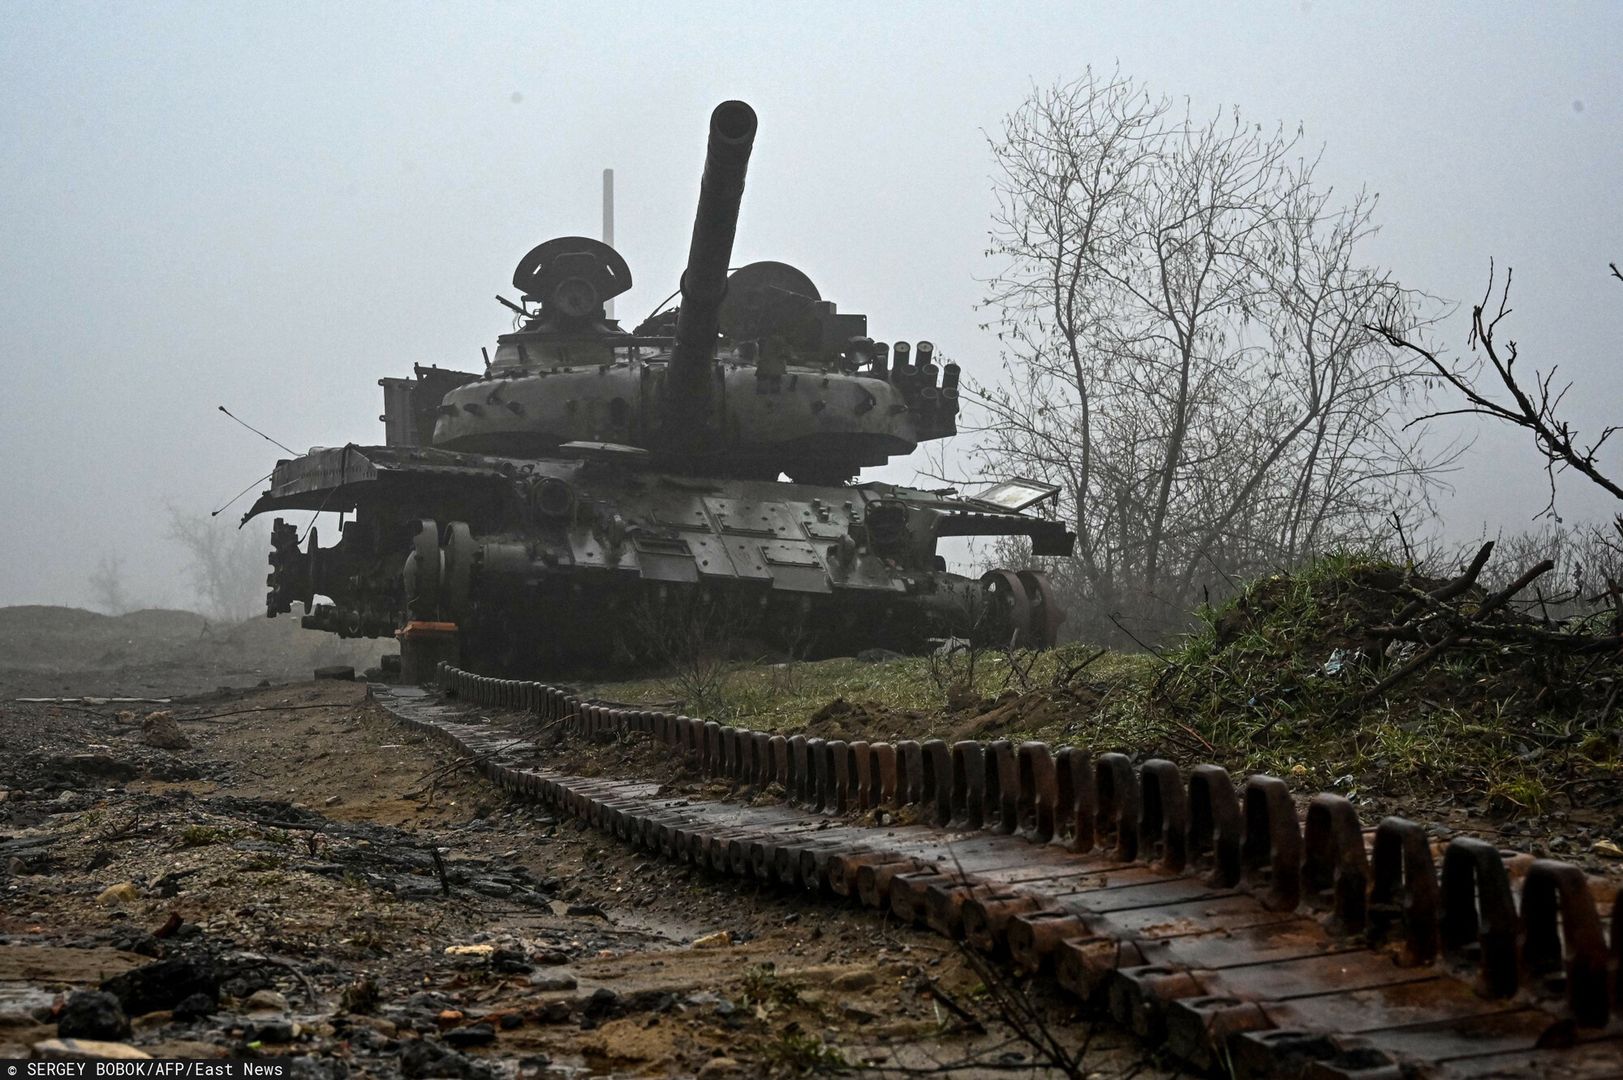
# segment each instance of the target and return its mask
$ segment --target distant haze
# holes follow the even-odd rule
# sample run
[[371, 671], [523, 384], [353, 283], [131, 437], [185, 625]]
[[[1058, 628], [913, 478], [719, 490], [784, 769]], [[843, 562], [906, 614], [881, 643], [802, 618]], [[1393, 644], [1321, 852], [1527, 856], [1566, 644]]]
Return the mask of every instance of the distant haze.
[[[601, 169], [616, 170], [618, 243], [637, 281], [616, 312], [630, 326], [675, 289], [691, 223], [709, 109], [729, 96], [749, 100], [761, 117], [734, 262], [776, 258], [800, 265], [843, 310], [866, 312], [880, 340], [930, 338], [977, 379], [995, 376], [998, 344], [977, 315], [991, 196], [985, 137], [1035, 84], [1114, 66], [1206, 115], [1231, 104], [1262, 125], [1304, 126], [1307, 146], [1327, 146], [1320, 179], [1380, 192], [1382, 232], [1368, 250], [1408, 285], [1467, 304], [1481, 296], [1491, 256], [1517, 272], [1510, 329], [1529, 367], [1555, 364], [1578, 385], [1571, 418], [1595, 432], [1623, 414], [1623, 287], [1605, 268], [1623, 257], [1623, 5], [1205, 5], [947, 4], [735, 5], [7, 4], [0, 12], [0, 511], [6, 524], [0, 603], [89, 603], [88, 577], [102, 554], [121, 554], [135, 595], [179, 605], [190, 600], [180, 558], [165, 540], [165, 499], [190, 512], [212, 510], [284, 455], [214, 411], [220, 403], [292, 447], [382, 442], [380, 376], [408, 374], [414, 363], [470, 368], [511, 320], [492, 300], [525, 250], [552, 235], [598, 233]], [[1443, 507], [1452, 536], [1528, 525], [1547, 497], [1542, 475], [1519, 438], [1482, 430]], [[1575, 480], [1564, 485], [1561, 508], [1572, 519], [1611, 511]], [[1436, 339], [1463, 348], [1468, 306], [1437, 327]], [[879, 475], [907, 480], [913, 469], [900, 462]]]

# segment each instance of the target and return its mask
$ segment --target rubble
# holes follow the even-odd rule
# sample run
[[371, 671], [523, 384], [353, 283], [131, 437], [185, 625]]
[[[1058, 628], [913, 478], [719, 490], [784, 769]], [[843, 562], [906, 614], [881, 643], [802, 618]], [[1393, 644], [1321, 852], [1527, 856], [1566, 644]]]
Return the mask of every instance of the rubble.
[[289, 1004], [287, 998], [277, 991], [268, 989], [260, 989], [253, 992], [243, 1003], [244, 1010], [251, 1013], [262, 1012], [285, 1014], [289, 1012]]
[[58, 1035], [63, 1038], [95, 1040], [120, 1040], [130, 1038], [131, 1025], [118, 998], [109, 993], [98, 991], [79, 991], [70, 995], [57, 1019]]
[[150, 746], [168, 750], [186, 750], [191, 748], [191, 742], [182, 732], [172, 713], [168, 711], [157, 711], [149, 714], [142, 723], [142, 741]]
[[493, 1080], [494, 1073], [490, 1066], [473, 1060], [432, 1040], [423, 1039], [407, 1044], [400, 1056], [400, 1072], [409, 1080], [426, 1080], [430, 1078], [453, 1078], [457, 1080]]
[[219, 967], [206, 958], [175, 957], [158, 960], [105, 980], [100, 987], [118, 999], [127, 1013], [137, 1015], [172, 1008], [200, 994], [213, 999], [218, 995], [222, 979]]

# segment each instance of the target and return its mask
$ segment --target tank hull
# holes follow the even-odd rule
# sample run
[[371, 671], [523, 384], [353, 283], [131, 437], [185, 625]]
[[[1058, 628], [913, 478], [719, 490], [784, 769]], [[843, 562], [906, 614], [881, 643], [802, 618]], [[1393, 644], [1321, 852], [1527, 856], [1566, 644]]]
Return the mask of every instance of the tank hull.
[[348, 636], [389, 636], [413, 622], [455, 625], [469, 661], [511, 670], [551, 670], [624, 661], [666, 634], [715, 635], [804, 656], [848, 655], [869, 647], [916, 652], [934, 638], [959, 637], [1042, 645], [1053, 635], [1030, 614], [987, 602], [987, 582], [949, 572], [935, 553], [938, 540], [953, 535], [1026, 534], [1038, 545], [1065, 534], [1054, 523], [955, 497], [882, 484], [815, 485], [674, 475], [646, 468], [631, 447], [569, 446], [574, 457], [510, 458], [420, 448], [351, 446], [322, 450], [279, 464], [270, 488], [249, 513], [327, 511], [345, 515], [340, 543], [326, 549], [279, 518], [274, 533], [268, 608], [272, 616], [302, 602], [306, 625]]

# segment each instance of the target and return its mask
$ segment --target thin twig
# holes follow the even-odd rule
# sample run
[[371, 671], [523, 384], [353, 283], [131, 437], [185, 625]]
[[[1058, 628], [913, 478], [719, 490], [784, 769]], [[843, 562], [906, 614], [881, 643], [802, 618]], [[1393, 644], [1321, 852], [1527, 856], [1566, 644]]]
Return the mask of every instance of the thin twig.
[[1062, 673], [1055, 673], [1054, 684], [1058, 687], [1068, 687], [1075, 677], [1107, 654], [1110, 649], [1101, 647], [1078, 663], [1069, 667]]
[[318, 996], [311, 981], [302, 970], [288, 961], [258, 954], [240, 954], [238, 958], [281, 968], [293, 974], [299, 981], [309, 1004], [313, 1009], [318, 1005]]
[[[405, 792], [402, 798], [410, 798], [416, 795], [434, 791], [441, 780], [465, 766], [472, 766], [493, 758], [514, 747], [526, 745], [531, 741], [526, 738], [513, 740], [476, 755], [466, 755], [458, 756], [431, 769], [422, 779], [427, 784]], [[554, 722], [546, 726], [553, 726], [558, 722]]]
[[981, 1020], [962, 1005], [935, 980], [926, 973], [920, 973], [931, 993], [932, 998], [958, 1018], [965, 1028], [978, 1034], [985, 1032], [985, 1027]]
[[1130, 631], [1117, 617], [1114, 613], [1105, 612], [1106, 617], [1126, 636], [1141, 648], [1157, 657], [1165, 663], [1171, 664], [1170, 660], [1159, 650], [1143, 641]]

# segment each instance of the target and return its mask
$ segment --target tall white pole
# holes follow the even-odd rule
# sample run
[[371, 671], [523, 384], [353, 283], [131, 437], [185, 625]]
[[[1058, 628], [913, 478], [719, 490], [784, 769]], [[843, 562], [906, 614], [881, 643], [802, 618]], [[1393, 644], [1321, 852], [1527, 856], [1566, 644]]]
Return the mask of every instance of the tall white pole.
[[[614, 200], [613, 169], [604, 169], [602, 177], [602, 241], [612, 247], [614, 242]], [[605, 304], [605, 313], [610, 318], [614, 318], [614, 302], [612, 298]]]

